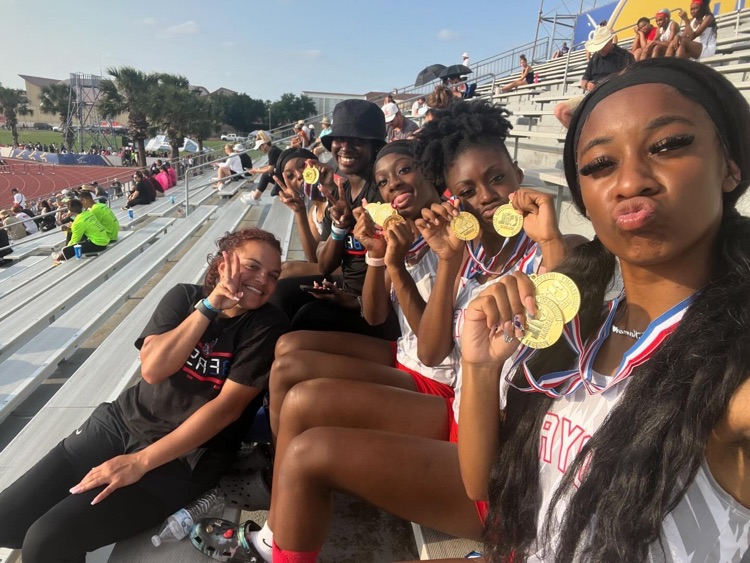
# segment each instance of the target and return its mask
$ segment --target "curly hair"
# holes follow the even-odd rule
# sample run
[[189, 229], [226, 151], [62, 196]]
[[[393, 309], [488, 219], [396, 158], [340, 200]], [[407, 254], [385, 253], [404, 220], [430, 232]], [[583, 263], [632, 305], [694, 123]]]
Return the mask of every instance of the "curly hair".
[[[550, 546], [552, 537], [557, 536], [554, 561], [614, 561], [639, 562], [648, 559], [650, 546], [660, 541], [664, 518], [679, 504], [699, 470], [711, 432], [726, 413], [729, 402], [750, 373], [750, 219], [741, 216], [734, 208], [738, 198], [747, 190], [750, 171], [750, 107], [736, 88], [718, 72], [700, 63], [671, 58], [646, 60], [628, 68], [627, 73], [671, 67], [710, 90], [712, 111], [716, 110], [729, 126], [716, 132], [728, 153], [743, 173], [734, 192], [724, 194], [724, 211], [715, 245], [715, 264], [709, 281], [699, 292], [677, 328], [648, 362], [635, 369], [617, 405], [568, 467], [544, 517], [547, 523], [541, 531], [536, 528], [542, 497], [539, 480], [539, 440], [544, 417], [554, 400], [542, 394], [509, 390], [505, 417], [500, 430], [501, 447], [489, 480], [490, 511], [485, 529], [489, 561], [507, 561], [527, 556], [531, 550]], [[601, 326], [603, 296], [614, 267], [614, 257], [597, 239], [574, 250], [557, 270], [570, 276], [582, 290], [581, 331], [584, 342]], [[569, 368], [576, 358], [562, 341], [532, 358], [530, 368], [533, 373], [548, 373]], [[574, 115], [566, 142], [564, 164], [572, 196], [579, 209], [584, 210], [572, 141], [583, 112], [581, 107]], [[558, 529], [553, 517], [568, 497], [569, 501]], [[583, 482], [576, 488], [575, 479], [587, 464]], [[514, 373], [514, 382], [523, 386], [523, 372]], [[680, 92], [691, 100], [690, 92]]]
[[510, 114], [506, 110], [482, 100], [474, 101], [457, 101], [447, 109], [437, 111], [435, 119], [425, 124], [416, 137], [414, 152], [417, 165], [424, 175], [441, 189], [445, 188], [445, 174], [454, 163], [458, 155], [470, 148], [477, 147], [499, 147], [511, 158], [504, 143], [512, 126], [506, 117]]
[[258, 228], [248, 228], [226, 234], [216, 241], [217, 252], [207, 255], [208, 269], [204, 279], [203, 288], [203, 293], [206, 298], [211, 293], [217, 284], [219, 275], [218, 271], [219, 265], [223, 259], [222, 253], [232, 251], [246, 243], [246, 242], [255, 241], [266, 243], [274, 249], [281, 255], [282, 251], [280, 242], [272, 233]]

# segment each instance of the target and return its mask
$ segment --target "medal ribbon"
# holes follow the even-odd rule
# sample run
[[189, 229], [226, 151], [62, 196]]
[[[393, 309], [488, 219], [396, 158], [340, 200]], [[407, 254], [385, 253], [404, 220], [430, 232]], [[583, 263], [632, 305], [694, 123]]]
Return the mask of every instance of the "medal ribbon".
[[527, 269], [533, 267], [533, 259], [539, 246], [522, 231], [516, 242], [512, 252], [500, 270], [493, 271], [501, 254], [511, 239], [505, 239], [500, 251], [485, 262], [485, 250], [480, 242], [475, 253], [472, 240], [466, 243], [470, 258], [464, 269], [464, 278], [471, 279], [483, 274], [494, 276], [500, 276], [509, 272], [515, 264], [519, 262], [519, 270], [528, 273]]
[[572, 393], [583, 385], [589, 395], [603, 392], [629, 377], [635, 368], [646, 362], [655, 352], [668, 336], [675, 331], [693, 299], [693, 295], [677, 304], [650, 323], [646, 331], [626, 352], [613, 376], [603, 383], [597, 380], [593, 370], [593, 365], [598, 352], [610, 333], [618, 305], [624, 298], [624, 292], [619, 297], [607, 304], [607, 319], [588, 344], [584, 345], [580, 332], [580, 324], [577, 316], [564, 327], [563, 335], [570, 348], [578, 354], [578, 368], [534, 377], [528, 366], [528, 361], [536, 350], [521, 346], [506, 381], [512, 385], [511, 376], [519, 364], [530, 387], [524, 388], [513, 385], [522, 392], [541, 392], [553, 398], [559, 398]]

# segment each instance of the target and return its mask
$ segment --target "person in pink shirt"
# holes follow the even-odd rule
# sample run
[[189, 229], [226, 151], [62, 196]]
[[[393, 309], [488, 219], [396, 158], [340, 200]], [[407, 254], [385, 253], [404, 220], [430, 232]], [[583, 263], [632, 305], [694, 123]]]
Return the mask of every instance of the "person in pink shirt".
[[165, 166], [163, 164], [159, 172], [152, 176], [158, 181], [162, 188], [165, 193], [172, 186], [169, 175]]
[[168, 162], [164, 164], [164, 168], [168, 174], [169, 175], [170, 183], [170, 187], [173, 187], [177, 185], [177, 180], [178, 182], [176, 171]]

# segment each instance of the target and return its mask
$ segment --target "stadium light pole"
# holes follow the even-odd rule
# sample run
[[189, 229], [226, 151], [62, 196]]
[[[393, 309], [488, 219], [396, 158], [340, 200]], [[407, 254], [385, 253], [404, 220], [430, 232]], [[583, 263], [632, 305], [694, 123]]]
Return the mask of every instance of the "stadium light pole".
[[269, 132], [272, 128], [271, 123], [271, 109], [269, 106], [268, 112], [269, 116], [269, 121], [268, 126]]
[[544, 0], [540, 0], [539, 14], [536, 29], [533, 48], [532, 51], [532, 55], [531, 59], [532, 63], [535, 62], [536, 48], [539, 34], [539, 30], [543, 15], [543, 10]]

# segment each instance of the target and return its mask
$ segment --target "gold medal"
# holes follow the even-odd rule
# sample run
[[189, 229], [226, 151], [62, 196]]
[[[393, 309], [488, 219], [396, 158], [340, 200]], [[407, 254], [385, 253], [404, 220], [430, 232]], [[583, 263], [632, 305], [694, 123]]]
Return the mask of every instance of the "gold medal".
[[375, 223], [378, 224], [376, 220], [376, 213], [382, 204], [378, 202], [368, 203], [365, 207], [365, 209]]
[[306, 183], [310, 185], [317, 184], [319, 182], [320, 174], [317, 168], [313, 167], [314, 166], [310, 166], [305, 168], [303, 172], [303, 178]]
[[541, 275], [531, 275], [530, 277], [536, 288], [536, 294], [549, 298], [558, 306], [562, 313], [564, 322], [568, 323], [577, 315], [581, 302], [580, 292], [574, 282], [568, 277], [562, 274], [554, 272], [549, 272]]
[[527, 318], [525, 330], [525, 335], [519, 340], [522, 344], [530, 348], [539, 349], [547, 348], [551, 346], [561, 337], [564, 325], [562, 312], [558, 306], [550, 299], [541, 295], [536, 295], [537, 311], [535, 318]]
[[382, 226], [383, 230], [387, 230], [392, 225], [405, 222], [404, 218], [396, 213], [391, 215], [390, 215], [383, 220]]
[[506, 238], [510, 238], [520, 233], [523, 227], [523, 216], [519, 213], [508, 203], [497, 208], [493, 216], [493, 226], [497, 233]]
[[450, 223], [450, 227], [458, 239], [465, 241], [469, 241], [474, 239], [480, 234], [480, 228], [478, 220], [470, 213], [463, 211], [458, 214], [458, 216], [453, 218]]
[[381, 227], [385, 227], [385, 220], [388, 218], [397, 214], [396, 210], [388, 204], [380, 204], [374, 213], [373, 219], [375, 223], [381, 226]]

